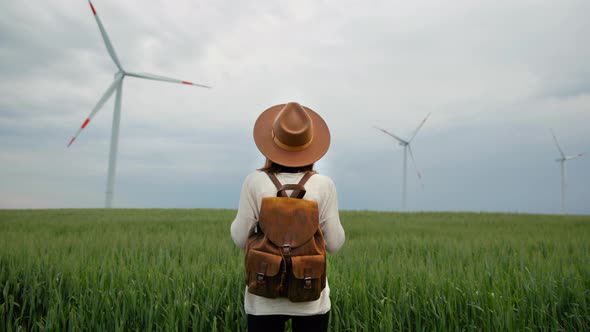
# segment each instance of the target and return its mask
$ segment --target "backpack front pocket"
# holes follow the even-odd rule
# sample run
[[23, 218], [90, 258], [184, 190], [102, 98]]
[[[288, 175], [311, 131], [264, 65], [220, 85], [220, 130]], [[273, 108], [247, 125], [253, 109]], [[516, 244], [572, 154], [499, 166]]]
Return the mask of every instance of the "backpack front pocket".
[[291, 257], [291, 268], [292, 274], [289, 279], [288, 286], [288, 297], [290, 301], [295, 302], [313, 301], [319, 299], [321, 292], [325, 286], [326, 258], [322, 255], [311, 255], [307, 256], [295, 256]]
[[281, 288], [281, 275], [283, 258], [280, 256], [267, 253], [252, 249], [248, 251], [246, 259], [247, 265], [247, 278], [248, 292], [260, 296], [271, 298], [275, 298], [279, 296]]

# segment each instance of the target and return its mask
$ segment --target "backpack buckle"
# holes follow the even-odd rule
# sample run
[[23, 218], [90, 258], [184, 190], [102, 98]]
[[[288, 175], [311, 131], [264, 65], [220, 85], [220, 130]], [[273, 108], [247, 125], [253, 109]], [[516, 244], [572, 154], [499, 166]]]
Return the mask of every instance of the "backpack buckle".
[[283, 244], [282, 248], [283, 250], [283, 254], [286, 255], [290, 255], [290, 252], [291, 248], [290, 244]]
[[304, 280], [304, 289], [310, 289], [312, 288], [311, 277], [305, 277]]
[[265, 274], [260, 272], [258, 273], [257, 274], [257, 282], [261, 284], [264, 284], [265, 282]]

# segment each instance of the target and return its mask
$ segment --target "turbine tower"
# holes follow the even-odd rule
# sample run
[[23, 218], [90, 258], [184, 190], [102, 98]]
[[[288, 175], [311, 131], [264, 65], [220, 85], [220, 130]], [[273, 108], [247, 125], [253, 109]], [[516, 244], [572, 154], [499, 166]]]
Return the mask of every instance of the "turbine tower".
[[69, 148], [81, 132], [87, 125], [110, 97], [116, 91], [112, 128], [111, 136], [109, 160], [107, 185], [105, 203], [105, 208], [111, 208], [113, 199], [118, 143], [123, 81], [126, 76], [128, 76], [152, 80], [191, 85], [206, 88], [211, 87], [204, 85], [167, 77], [145, 73], [135, 73], [124, 70], [117, 56], [113, 46], [91, 1], [88, 0], [91, 9], [105, 44], [107, 51], [118, 70], [115, 75], [114, 80], [104, 93], [83, 123], [69, 142], [68, 146]]
[[406, 211], [406, 204], [407, 182], [407, 155], [409, 151], [409, 153], [415, 168], [417, 176], [422, 186], [421, 175], [417, 167], [411, 146], [410, 144], [426, 121], [431, 113], [429, 113], [422, 121], [414, 131], [409, 139], [405, 140], [396, 135], [385, 130], [381, 128], [375, 126], [375, 128], [379, 130], [398, 141], [399, 145], [404, 147], [403, 168], [403, 173], [402, 196], [402, 210]]
[[565, 163], [570, 160], [575, 159], [584, 155], [586, 153], [581, 153], [576, 155], [570, 156], [566, 156], [559, 144], [555, 135], [552, 130], [553, 138], [560, 153], [561, 157], [554, 160], [560, 163], [561, 183], [561, 209], [563, 214], [567, 214], [566, 203], [566, 191], [567, 183], [566, 185]]

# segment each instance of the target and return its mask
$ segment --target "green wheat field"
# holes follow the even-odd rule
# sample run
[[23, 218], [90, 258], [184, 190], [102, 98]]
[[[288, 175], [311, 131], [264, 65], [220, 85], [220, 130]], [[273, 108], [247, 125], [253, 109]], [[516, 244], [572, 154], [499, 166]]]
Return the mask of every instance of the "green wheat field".
[[[399, 213], [342, 211], [341, 218], [348, 239], [341, 251], [329, 257], [328, 275], [332, 291], [331, 331], [590, 331], [590, 216], [567, 216], [467, 213]], [[155, 331], [159, 330], [246, 331], [246, 321], [243, 309], [243, 254], [232, 242], [228, 231], [236, 210], [171, 210], [149, 209], [117, 210], [0, 210], [0, 331], [79, 331]]]

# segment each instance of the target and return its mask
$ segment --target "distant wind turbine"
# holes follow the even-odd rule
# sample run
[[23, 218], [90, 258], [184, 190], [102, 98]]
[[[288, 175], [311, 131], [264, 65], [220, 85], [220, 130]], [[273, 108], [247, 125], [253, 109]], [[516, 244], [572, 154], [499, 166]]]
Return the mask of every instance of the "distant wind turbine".
[[402, 200], [402, 209], [406, 211], [406, 204], [407, 182], [407, 155], [408, 150], [416, 171], [417, 176], [422, 186], [421, 175], [417, 167], [411, 146], [410, 144], [426, 121], [431, 113], [429, 113], [422, 121], [414, 131], [408, 140], [405, 140], [381, 128], [375, 126], [375, 128], [397, 140], [399, 144], [404, 147], [403, 170]]
[[116, 90], [112, 127], [107, 184], [105, 203], [105, 207], [110, 208], [113, 200], [116, 164], [118, 144], [121, 105], [122, 93], [123, 79], [127, 76], [153, 80], [190, 85], [206, 88], [211, 88], [207, 86], [177, 79], [145, 73], [135, 73], [124, 70], [116, 54], [113, 46], [91, 1], [88, 0], [91, 9], [96, 21], [106, 47], [107, 51], [118, 70], [115, 75], [114, 81], [112, 82], [81, 126], [69, 142], [68, 147], [72, 144], [81, 132]]
[[575, 159], [584, 155], [586, 153], [581, 153], [576, 155], [570, 156], [566, 156], [559, 144], [555, 135], [552, 130], [553, 138], [560, 153], [561, 157], [554, 160], [560, 163], [561, 179], [561, 209], [563, 214], [567, 214], [566, 203], [566, 191], [567, 183], [566, 185], [565, 163], [570, 160]]

